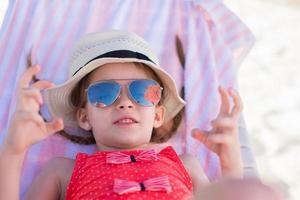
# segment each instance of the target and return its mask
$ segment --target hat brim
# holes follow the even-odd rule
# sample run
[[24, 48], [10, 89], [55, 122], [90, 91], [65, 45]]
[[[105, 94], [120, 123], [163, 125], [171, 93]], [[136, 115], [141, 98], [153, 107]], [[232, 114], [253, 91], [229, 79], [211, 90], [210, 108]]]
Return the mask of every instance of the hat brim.
[[150, 67], [158, 76], [161, 80], [164, 86], [165, 94], [163, 104], [166, 109], [166, 111], [164, 119], [164, 123], [166, 123], [170, 120], [184, 107], [185, 103], [183, 99], [179, 95], [175, 83], [174, 79], [166, 72], [161, 68], [153, 63], [152, 62], [135, 58], [101, 58], [92, 61], [79, 70], [76, 74], [63, 84], [45, 90], [45, 94], [44, 98], [49, 110], [53, 117], [61, 117], [64, 121], [65, 127], [71, 127], [77, 125], [77, 122], [74, 111], [74, 108], [70, 100], [70, 95], [73, 89], [80, 80], [85, 76], [97, 68], [105, 64], [110, 63], [115, 63], [136, 62], [143, 63]]

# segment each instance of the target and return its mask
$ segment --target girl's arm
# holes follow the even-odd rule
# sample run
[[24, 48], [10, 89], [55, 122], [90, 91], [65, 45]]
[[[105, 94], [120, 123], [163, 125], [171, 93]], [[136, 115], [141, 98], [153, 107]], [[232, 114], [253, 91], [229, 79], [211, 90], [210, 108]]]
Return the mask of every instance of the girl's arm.
[[[194, 137], [203, 143], [211, 150], [215, 152], [219, 157], [222, 171], [222, 175], [226, 177], [237, 178], [243, 178], [243, 169], [241, 153], [238, 132], [238, 122], [242, 108], [242, 102], [238, 92], [232, 89], [227, 90], [223, 87], [219, 87], [219, 91], [221, 98], [221, 105], [219, 114], [216, 119], [211, 122], [212, 127], [212, 131], [202, 131], [198, 129], [194, 129], [192, 132]], [[231, 109], [230, 102], [230, 95], [233, 99], [234, 105]]]
[[40, 70], [39, 66], [29, 67], [21, 77], [17, 89], [17, 100], [16, 109], [11, 119], [7, 135], [0, 147], [0, 199], [18, 200], [19, 198], [20, 177], [23, 159], [29, 147], [50, 135], [62, 129], [63, 128], [63, 124], [62, 120], [58, 119], [46, 124], [43, 119], [39, 114], [40, 106], [43, 102], [42, 96], [40, 90], [51, 87], [53, 84], [47, 81], [41, 81], [31, 84], [30, 83], [32, 79]]
[[184, 165], [192, 180], [193, 186], [193, 195], [194, 195], [193, 199], [198, 199], [197, 197], [199, 194], [202, 188], [210, 184], [210, 182], [203, 169], [200, 164], [199, 160], [197, 160], [194, 156], [186, 154], [184, 154], [179, 156]]
[[19, 185], [21, 173], [22, 163], [24, 158], [24, 154], [16, 154], [10, 151], [8, 147], [7, 149], [3, 143], [0, 148], [0, 199], [5, 199], [18, 200], [19, 198]]

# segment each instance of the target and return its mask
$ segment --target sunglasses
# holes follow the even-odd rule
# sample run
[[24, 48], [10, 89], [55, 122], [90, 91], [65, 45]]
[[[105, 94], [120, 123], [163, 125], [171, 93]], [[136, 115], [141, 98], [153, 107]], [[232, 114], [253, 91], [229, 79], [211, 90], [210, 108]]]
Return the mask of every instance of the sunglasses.
[[[128, 96], [135, 102], [140, 105], [149, 107], [157, 105], [160, 101], [163, 88], [155, 81], [150, 79], [136, 79], [138, 80], [133, 80], [127, 85]], [[122, 85], [113, 80], [103, 81], [97, 82], [92, 84], [86, 89], [87, 93], [88, 102], [95, 106], [95, 107], [99, 107], [103, 108], [112, 105], [120, 96]], [[130, 80], [132, 79], [117, 79], [120, 80]]]

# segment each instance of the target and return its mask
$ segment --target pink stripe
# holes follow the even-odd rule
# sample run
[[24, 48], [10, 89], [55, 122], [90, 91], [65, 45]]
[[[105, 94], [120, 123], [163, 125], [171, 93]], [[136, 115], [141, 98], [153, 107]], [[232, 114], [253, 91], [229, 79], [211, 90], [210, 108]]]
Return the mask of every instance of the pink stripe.
[[[224, 50], [226, 50], [226, 47], [224, 47], [223, 42], [224, 41], [218, 38], [217, 37], [217, 32], [215, 31], [210, 31], [211, 39], [211, 40], [213, 44], [213, 50], [215, 53], [215, 59], [217, 63], [222, 57], [223, 56], [220, 56], [224, 54]], [[218, 62], [217, 65], [219, 64]], [[217, 69], [216, 71], [218, 71]]]
[[247, 29], [242, 31], [238, 33], [237, 33], [233, 36], [227, 39], [227, 40], [229, 44], [232, 43], [237, 43], [237, 42], [241, 40], [239, 39], [247, 40], [244, 38], [248, 35], [250, 35], [249, 31]]
[[186, 53], [185, 44], [186, 44], [184, 31], [184, 26], [185, 28], [184, 24], [186, 24], [183, 11], [182, 11], [184, 6], [184, 2], [182, 1], [177, 1], [176, 13], [178, 13], [178, 18], [177, 29], [176, 31], [182, 42], [184, 50], [185, 50], [185, 54]]
[[[216, 71], [218, 74], [218, 80], [222, 80], [222, 77], [225, 76], [224, 74], [232, 64], [232, 56], [229, 57], [231, 58], [228, 58], [229, 55], [225, 56], [225, 54], [228, 54], [223, 50], [227, 48], [223, 45], [225, 44], [220, 42], [213, 45], [215, 46], [214, 49], [216, 49], [216, 55], [217, 65], [220, 66], [222, 64], [224, 65], [221, 67], [218, 67], [221, 69]], [[218, 39], [216, 37], [217, 35], [215, 31], [213, 31], [212, 33], [211, 31], [212, 41], [218, 41]], [[221, 59], [224, 59], [227, 58], [227, 62], [223, 64]], [[215, 45], [219, 44], [218, 46]], [[231, 55], [233, 54], [229, 54]]]
[[[86, 33], [88, 33], [98, 31], [99, 31], [99, 28], [103, 28], [105, 23], [108, 21], [111, 16], [111, 13], [114, 7], [112, 3], [108, 1], [96, 1], [96, 3], [94, 6], [93, 10], [91, 11], [90, 18], [86, 23], [89, 23], [84, 31]], [[101, 15], [100, 15], [97, 13], [101, 13]]]
[[[151, 22], [152, 17], [155, 17], [156, 12], [155, 14], [157, 8], [155, 6], [158, 4], [156, 3], [151, 3], [151, 1], [143, 1], [142, 8], [147, 12], [141, 12], [139, 8], [138, 10], [138, 7], [133, 16], [138, 17], [139, 19], [143, 19], [142, 22], [144, 23], [140, 24], [130, 24], [131, 29], [136, 30], [138, 31], [136, 32], [143, 36], [146, 36], [149, 28], [149, 26]], [[133, 20], [131, 23], [134, 22]], [[147, 13], [147, 15], [144, 14]], [[140, 0], [139, 2], [141, 2]], [[139, 21], [141, 20], [137, 20]]]
[[[188, 74], [193, 76], [197, 75], [198, 77], [199, 78], [195, 78], [193, 77], [194, 80], [203, 80], [204, 73], [201, 73], [202, 71], [199, 70], [200, 72], [200, 74], [195, 74], [194, 70], [193, 69], [201, 68], [201, 70], [203, 70], [205, 67], [208, 61], [207, 57], [205, 57], [205, 62], [200, 63], [199, 60], [200, 58], [204, 58], [203, 57], [201, 54], [205, 53], [202, 48], [201, 43], [204, 38], [202, 38], [204, 36], [199, 36], [200, 38], [196, 38], [194, 39], [199, 41], [190, 40], [189, 42], [196, 42], [198, 43], [197, 50], [198, 50], [197, 53], [195, 53], [193, 57], [189, 63], [194, 66], [190, 66], [192, 67], [186, 66], [188, 68], [186, 69]], [[190, 91], [195, 91], [198, 87], [199, 89], [199, 85], [194, 81], [193, 87], [191, 87]], [[197, 64], [196, 68], [194, 65], [196, 65], [193, 63], [197, 63]], [[201, 64], [204, 66], [197, 66]], [[189, 36], [193, 35], [194, 34], [190, 34]], [[186, 80], [184, 81], [188, 81], [190, 80]]]
[[230, 73], [230, 67], [234, 67], [232, 61], [232, 59], [227, 59], [229, 60], [225, 63], [223, 68], [219, 75], [219, 78], [220, 80], [230, 77], [226, 85], [228, 87], [233, 87], [234, 85], [235, 80], [234, 75], [236, 74], [232, 73], [225, 75], [227, 74], [225, 73], [229, 71]]
[[223, 11], [224, 13], [224, 5], [219, 3], [217, 4], [209, 10], [208, 11], [209, 13], [213, 13], [211, 14], [215, 16], [220, 16], [220, 13], [221, 15]]
[[230, 72], [230, 68], [229, 70], [230, 67], [234, 67], [232, 63], [232, 58], [229, 59], [228, 57], [226, 64], [225, 62], [224, 64], [221, 71], [219, 72], [218, 76], [219, 80], [224, 80], [222, 79], [227, 77], [227, 79], [230, 74], [228, 74], [226, 75], [227, 72]]
[[229, 10], [225, 9], [224, 5], [220, 4], [216, 5], [212, 10], [211, 13], [215, 13], [213, 14], [216, 16], [215, 20], [219, 23], [217, 24], [223, 25], [228, 19], [233, 18], [233, 16], [231, 12]]
[[[80, 8], [81, 10], [80, 14], [77, 15], [77, 19], [74, 20], [74, 24], [73, 25], [70, 29], [70, 33], [68, 37], [67, 36], [68, 40], [64, 43], [67, 44], [61, 49], [62, 53], [60, 53], [58, 58], [53, 66], [54, 67], [53, 72], [54, 72], [50, 78], [50, 80], [54, 80], [57, 72], [61, 70], [58, 69], [61, 68], [60, 62], [64, 61], [65, 56], [66, 58], [67, 51], [63, 51], [65, 50], [63, 49], [68, 49], [73, 45], [72, 42], [74, 40], [76, 32], [78, 31], [78, 28], [82, 28], [76, 25], [78, 25], [77, 21], [78, 23], [82, 17], [87, 10], [87, 8], [85, 8], [89, 5], [86, 3], [83, 5], [86, 7], [82, 7]], [[59, 38], [61, 33], [60, 29], [61, 30], [62, 30], [64, 25], [66, 22], [63, 23], [63, 20], [59, 28], [58, 28], [54, 38]], [[52, 54], [48, 53], [46, 54], [48, 55], [45, 59], [45, 63], [49, 63], [50, 55]], [[52, 48], [51, 47], [50, 50], [51, 53], [51, 49], [54, 48], [55, 48], [54, 45], [52, 45]], [[70, 0], [70, 5], [67, 7], [71, 7], [71, 2]], [[51, 44], [54, 44], [56, 43], [54, 42]], [[66, 11], [65, 13], [67, 13]], [[55, 39], [53, 40], [55, 41]]]
[[[130, 21], [129, 25], [130, 29], [130, 30], [134, 30], [139, 34], [143, 36], [144, 34], [144, 37], [147, 33], [145, 32], [147, 31], [149, 27], [149, 23], [155, 9], [148, 9], [154, 6], [155, 4], [150, 1], [142, 1], [144, 3], [142, 5], [138, 4], [138, 6], [141, 6], [142, 10], [149, 11], [147, 12], [140, 12], [138, 7], [135, 8], [134, 12], [132, 12], [132, 18], [138, 17], [136, 18], [140, 19], [144, 19], [141, 21], [145, 23], [142, 24], [134, 24], [134, 21]], [[141, 1], [137, 1], [140, 3]], [[144, 14], [147, 13], [147, 15]], [[138, 21], [140, 21], [139, 19]]]
[[[1, 41], [2, 45], [1, 43], [0, 54], [0, 59], [1, 61], [5, 60], [3, 58], [3, 56], [7, 54], [4, 54], [5, 50], [6, 51], [8, 44], [9, 40], [9, 36], [10, 38], [12, 33], [13, 33], [13, 29], [16, 28], [15, 26], [19, 12], [18, 12], [20, 8], [19, 9], [20, 5], [19, 7], [20, 4], [15, 4], [16, 6], [13, 10], [12, 12], [14, 13], [13, 18], [12, 16], [11, 21], [7, 30], [6, 31], [6, 32], [2, 40]], [[22, 19], [24, 20], [27, 18]], [[3, 85], [2, 83], [1, 85]]]
[[[197, 33], [198, 28], [199, 24], [196, 24], [197, 27], [194, 27], [194, 29], [192, 33], [188, 33], [190, 34], [186, 37], [190, 37], [190, 38], [189, 42], [194, 44], [195, 43], [197, 43], [197, 49], [193, 57], [190, 62], [191, 63], [195, 63], [199, 64], [199, 59], [202, 58], [203, 58], [203, 54], [208, 55], [208, 53], [206, 52], [204, 52], [202, 43], [206, 38], [203, 33], [205, 30], [200, 33]], [[206, 67], [208, 60], [207, 56], [205, 56], [205, 62], [202, 62], [203, 66], [198, 66], [196, 67], [201, 67], [201, 70], [206, 69]], [[193, 80], [202, 80], [202, 76], [207, 75], [204, 73], [200, 73], [202, 74], [198, 74], [199, 78]], [[198, 69], [194, 67], [189, 68], [190, 71], [189, 74], [195, 75], [193, 72], [193, 68], [196, 69]], [[196, 84], [194, 84], [194, 86], [191, 91], [194, 91], [195, 89], [200, 87]]]
[[[237, 20], [235, 20], [225, 26], [223, 27], [223, 31], [227, 33], [232, 33], [234, 29], [236, 31], [240, 29], [241, 28], [241, 24], [240, 24], [241, 22]], [[243, 27], [243, 30], [247, 28]]]
[[[140, 21], [141, 20], [136, 21], [137, 19], [141, 19], [142, 16], [142, 18], [143, 20], [145, 16], [149, 17], [147, 16], [149, 15], [145, 15], [141, 16], [139, 15], [144, 14], [143, 12], [138, 12], [138, 10], [142, 10], [143, 11], [145, 9], [144, 4], [140, 5], [138, 4], [140, 3], [135, 1], [131, 7], [132, 11], [132, 12], [129, 13], [128, 20], [127, 19], [128, 23], [127, 26], [129, 31], [130, 30], [134, 32], [139, 33], [139, 28], [145, 27], [145, 23], [146, 24], [144, 20]], [[143, 24], [137, 24], [137, 22], [143, 22]], [[134, 15], [137, 13], [138, 13], [138, 16]], [[143, 2], [146, 3], [148, 2]], [[148, 6], [147, 3], [146, 5]]]
[[[197, 121], [205, 119], [205, 117], [203, 117], [203, 110], [208, 102], [210, 94], [214, 92], [212, 85], [213, 81], [213, 77], [211, 77], [211, 78], [204, 83], [203, 81], [203, 85], [204, 84], [207, 86], [202, 88], [206, 90], [204, 91], [201, 99], [200, 102], [197, 102], [198, 106], [196, 107], [198, 108], [194, 115], [190, 116], [190, 125], [188, 128], [192, 128], [190, 126], [194, 126], [194, 125], [196, 122]], [[209, 72], [206, 71], [208, 64], [209, 61], [206, 56], [205, 58], [205, 62], [201, 68], [202, 69], [203, 69], [201, 74], [198, 80], [205, 80], [201, 78], [201, 75], [204, 76], [209, 76]], [[195, 83], [191, 91], [196, 91], [199, 86], [197, 83]], [[191, 96], [186, 98], [191, 100], [193, 99]], [[194, 103], [192, 100], [191, 105], [195, 105], [195, 101]], [[207, 118], [209, 118], [208, 116]]]
[[226, 22], [230, 20], [232, 18], [232, 14], [229, 12], [224, 13], [218, 20], [218, 23], [222, 24], [226, 24]]
[[[219, 46], [216, 46], [216, 49], [223, 49], [223, 51], [219, 51], [217, 52], [219, 55], [217, 59], [217, 65], [221, 67], [218, 68], [220, 69], [216, 71], [218, 78], [218, 80], [223, 80], [223, 77], [226, 77], [228, 78], [228, 75], [226, 76], [226, 72], [230, 72], [229, 66], [230, 67], [234, 67], [232, 63], [232, 58], [233, 60], [232, 54], [227, 55], [224, 55], [229, 53], [224, 53], [225, 46], [224, 48], [223, 44]], [[227, 60], [222, 60], [225, 59]]]
[[[164, 65], [168, 72], [172, 75], [175, 80], [177, 80], [177, 76], [175, 75], [182, 71], [179, 61], [178, 57], [177, 59], [176, 42], [175, 37], [176, 33], [174, 27], [175, 29], [175, 22], [178, 21], [174, 19], [174, 16], [170, 15], [169, 14], [166, 24], [163, 24], [164, 27], [170, 27], [165, 29], [164, 33], [163, 42], [165, 44], [169, 44], [168, 46], [166, 45], [163, 46], [161, 58], [174, 58], [172, 59], [161, 59], [164, 61]], [[167, 8], [169, 9], [169, 13], [172, 13], [175, 9], [176, 4], [170, 4], [172, 5]], [[168, 49], [172, 49], [171, 51]], [[175, 82], [178, 83], [177, 81]], [[177, 85], [180, 86], [182, 85]]]
[[[56, 13], [54, 9], [57, 8], [59, 8], [59, 1], [56, 1], [56, 2], [55, 6], [52, 6], [50, 11], [49, 9], [47, 13], [48, 14], [50, 14], [44, 17], [48, 19], [46, 20], [42, 20], [46, 23], [43, 24], [43, 27], [40, 32], [38, 36], [38, 38], [33, 45], [32, 50], [31, 57], [32, 55], [32, 61], [39, 62], [37, 63], [32, 63], [35, 64], [43, 64], [43, 62], [36, 60], [39, 58], [37, 57], [38, 53], [37, 52], [42, 50], [41, 45], [42, 47], [43, 41], [45, 38], [45, 36], [49, 30], [49, 26], [53, 24], [52, 20], [54, 17]], [[44, 6], [47, 7], [49, 6]]]
[[209, 116], [205, 117], [203, 111], [205, 107], [204, 105], [207, 105], [209, 98], [208, 96], [213, 93], [214, 93], [215, 90], [212, 89], [214, 89], [209, 79], [208, 82], [204, 83], [207, 85], [210, 85], [206, 87], [204, 92], [203, 97], [199, 103], [197, 104], [199, 105], [197, 110], [194, 114], [193, 116], [190, 116], [190, 120], [189, 127], [190, 128], [194, 126], [195, 126], [196, 122], [202, 120], [202, 125], [203, 123], [205, 118], [209, 118]]
[[[64, 26], [70, 21], [61, 20], [61, 22], [56, 30], [55, 34], [51, 37], [53, 38], [47, 38], [48, 40], [52, 40], [51, 45], [47, 49], [48, 51], [43, 55], [47, 55], [43, 58], [40, 59], [42, 59], [42, 63], [49, 64], [47, 63], [51, 63], [51, 61], [49, 61], [51, 57], [51, 52], [53, 48], [54, 50], [57, 43], [55, 41], [63, 35], [62, 30], [64, 30]], [[64, 12], [63, 19], [67, 19], [68, 13], [73, 12], [68, 9], [66, 9], [71, 7], [72, 3], [70, 0], [68, 6], [65, 7]], [[58, 69], [59, 65], [53, 65], [54, 69], [51, 71], [53, 72], [52, 76], [48, 79], [53, 80], [54, 80], [54, 77], [59, 70]], [[74, 33], [74, 25], [70, 30], [71, 35], [68, 38], [69, 40], [73, 38], [72, 36]], [[58, 61], [62, 60], [61, 59], [60, 56], [57, 60]], [[44, 37], [40, 39], [42, 39], [45, 41], [46, 38]], [[78, 22], [74, 19], [71, 19], [74, 20], [74, 23]], [[60, 49], [61, 51], [64, 49]], [[45, 49], [44, 47], [43, 50]], [[63, 52], [65, 52], [64, 50]]]
[[222, 13], [223, 10], [224, 12], [224, 5], [220, 4], [217, 4], [212, 8], [210, 13], [215, 13], [215, 15], [218, 15], [216, 13]]
[[[199, 108], [196, 113], [192, 116], [190, 116], [190, 118], [192, 121], [191, 120], [189, 124], [194, 125], [195, 120], [199, 120], [196, 115], [202, 113], [202, 111], [205, 106], [204, 106], [207, 101], [208, 97], [207, 98], [208, 90], [211, 88], [207, 88], [204, 92], [203, 97], [200, 102], [197, 102], [198, 106], [197, 107]], [[201, 72], [198, 72], [201, 74], [198, 74], [198, 78], [194, 80], [204, 80], [203, 76], [204, 77], [205, 77], [209, 75], [209, 72], [207, 71], [207, 67], [209, 60], [206, 55], [204, 59], [205, 59], [205, 63], [204, 61], [203, 66], [198, 66], [201, 67]], [[199, 88], [199, 84], [195, 81], [193, 85], [190, 90], [191, 91], [197, 91]], [[196, 54], [193, 61], [190, 63], [199, 63], [199, 57], [203, 57]], [[190, 100], [194, 99], [190, 96], [186, 98], [191, 101], [191, 104], [189, 105], [194, 105], [195, 103], [195, 102]], [[206, 53], [202, 51], [204, 50], [200, 50], [201, 49], [201, 45], [199, 45], [199, 47], [199, 52], [203, 52], [205, 55]], [[207, 82], [203, 84], [210, 85], [211, 85], [211, 82]], [[200, 43], [198, 44], [201, 44], [201, 40]], [[205, 84], [208, 83], [210, 84]], [[194, 118], [196, 117], [197, 119]]]

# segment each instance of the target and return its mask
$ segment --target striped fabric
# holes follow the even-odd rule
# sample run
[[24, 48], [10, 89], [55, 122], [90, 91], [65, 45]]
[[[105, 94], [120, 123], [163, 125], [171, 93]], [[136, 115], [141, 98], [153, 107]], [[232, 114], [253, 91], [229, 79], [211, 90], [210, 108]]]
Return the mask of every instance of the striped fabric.
[[[42, 1], [34, 0], [11, 0], [0, 33], [0, 143], [6, 134], [9, 120], [14, 110], [15, 102], [14, 93], [18, 79], [27, 66], [29, 59], [34, 64], [40, 63], [43, 71], [38, 75], [39, 79], [50, 80], [57, 84], [64, 82], [68, 75], [68, 59], [72, 45], [79, 37], [87, 33], [110, 29], [123, 29], [135, 32], [147, 40], [159, 57], [161, 66], [173, 76], [179, 90], [183, 88], [186, 101], [187, 101], [185, 122], [176, 136], [170, 141], [179, 153], [189, 152], [197, 155], [208, 176], [213, 179], [219, 175], [219, 165], [217, 157], [198, 142], [191, 138], [190, 134], [191, 128], [198, 127], [204, 129], [210, 129], [209, 122], [216, 117], [220, 103], [217, 87], [221, 84], [227, 87], [237, 88], [236, 79], [239, 64], [250, 49], [254, 42], [253, 36], [246, 26], [229, 10], [218, 0], [99, 0], [81, 1], [63, 0], [46, 0]], [[94, 146], [84, 146], [73, 144], [59, 136], [55, 135], [34, 146], [30, 149], [25, 160], [21, 186], [22, 198], [24, 193], [42, 165], [54, 156], [64, 156], [73, 158], [79, 150], [88, 154], [96, 150]], [[246, 140], [245, 144], [248, 158], [252, 159], [251, 151]], [[243, 129], [241, 138], [246, 138], [248, 132]], [[47, 115], [45, 106], [42, 111]], [[252, 160], [249, 165], [253, 165]]]

